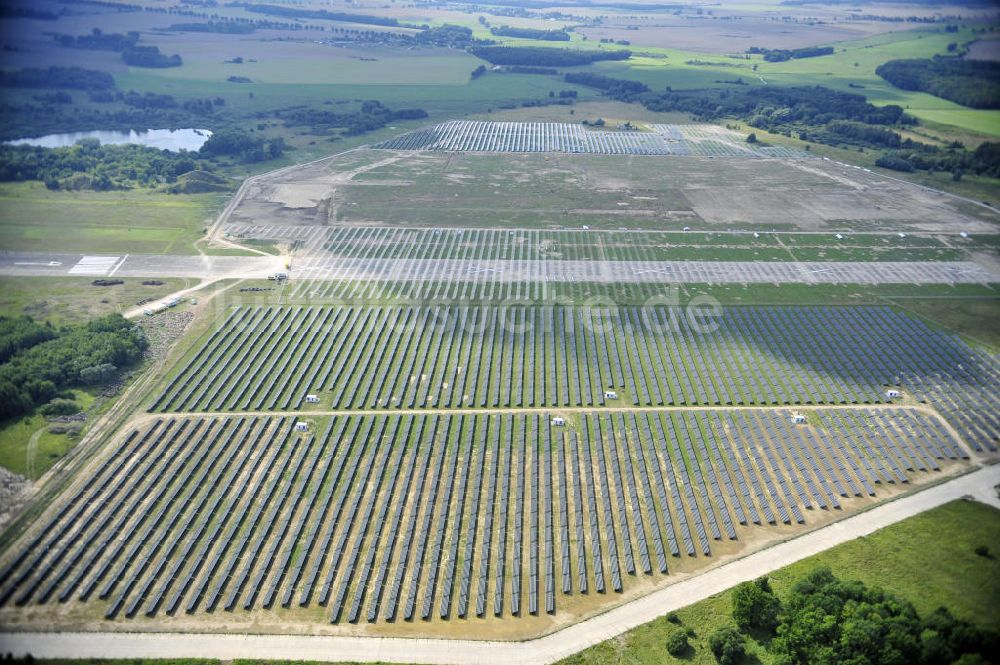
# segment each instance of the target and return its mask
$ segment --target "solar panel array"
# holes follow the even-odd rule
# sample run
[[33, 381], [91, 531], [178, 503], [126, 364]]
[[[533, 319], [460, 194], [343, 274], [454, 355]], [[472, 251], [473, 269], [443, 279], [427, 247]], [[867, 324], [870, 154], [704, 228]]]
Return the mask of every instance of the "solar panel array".
[[549, 152], [597, 154], [719, 156], [724, 157], [764, 157], [807, 158], [810, 153], [787, 148], [763, 148], [746, 143], [742, 135], [724, 128], [705, 125], [649, 125], [649, 131], [591, 129], [580, 124], [528, 122], [450, 121], [439, 125], [403, 134], [372, 146], [376, 149], [403, 150], [434, 150], [452, 152]]
[[582, 412], [574, 426], [553, 427], [547, 414], [334, 416], [320, 421], [316, 432], [297, 433], [291, 419], [254, 417], [162, 418], [129, 433], [42, 517], [0, 568], [0, 603], [22, 605], [61, 602], [70, 610], [97, 602], [107, 618], [321, 606], [330, 622], [366, 622], [554, 613], [567, 596], [587, 592], [622, 592], [639, 576], [668, 576], [682, 558], [711, 556], [716, 547], [778, 524], [815, 521], [814, 513], [856, 506], [855, 499], [875, 495], [880, 487], [925, 478], [965, 454], [939, 421], [914, 408], [860, 408], [811, 410], [809, 426], [792, 425], [788, 409], [719, 409], [683, 412]]
[[[174, 376], [151, 407], [159, 412], [287, 410], [301, 408], [306, 394], [317, 394], [324, 409], [384, 409], [593, 406], [844, 404], [886, 402], [886, 385], [897, 385], [932, 404], [942, 405], [949, 419], [979, 447], [995, 450], [1000, 427], [1000, 400], [992, 389], [1000, 379], [997, 362], [952, 336], [887, 307], [727, 307], [716, 320], [717, 330], [703, 331], [679, 308], [625, 307], [613, 309], [552, 306], [355, 306], [237, 307]], [[605, 397], [610, 388], [618, 398]]]

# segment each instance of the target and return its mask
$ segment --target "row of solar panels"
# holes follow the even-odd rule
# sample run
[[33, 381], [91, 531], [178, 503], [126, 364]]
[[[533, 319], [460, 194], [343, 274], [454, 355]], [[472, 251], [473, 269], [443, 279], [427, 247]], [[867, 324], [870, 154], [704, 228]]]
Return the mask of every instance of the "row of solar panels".
[[803, 509], [838, 509], [846, 498], [872, 495], [879, 483], [906, 483], [913, 473], [933, 471], [964, 454], [938, 420], [907, 409], [833, 409], [814, 411], [808, 426], [792, 425], [787, 411], [731, 410], [688, 413], [622, 412], [585, 414], [579, 430], [554, 428], [540, 416], [439, 416], [333, 417], [319, 438], [293, 438], [289, 421], [251, 418], [158, 420], [141, 432], [132, 432], [81, 488], [61, 504], [0, 575], [3, 602], [45, 602], [53, 597], [109, 600], [107, 615], [224, 609], [271, 607], [278, 597], [286, 608], [298, 589], [300, 605], [327, 604], [332, 621], [404, 617], [465, 616], [475, 593], [475, 614], [485, 615], [492, 584], [494, 614], [555, 611], [558, 587], [565, 593], [624, 589], [627, 575], [667, 573], [669, 556], [711, 555], [711, 541], [738, 538], [737, 525], [805, 521]]
[[[637, 334], [651, 324], [670, 331], [671, 310], [620, 308], [610, 322], [614, 334], [599, 331], [590, 312], [567, 308], [515, 309], [483, 307], [472, 320], [486, 335], [467, 334], [456, 316], [445, 320], [443, 326], [429, 324], [460, 308], [361, 308], [357, 310], [297, 308], [244, 309], [230, 318], [222, 335], [171, 382], [154, 408], [260, 409], [269, 395], [272, 406], [280, 394], [289, 397], [303, 382], [301, 371], [288, 372], [288, 366], [313, 367], [312, 379], [324, 365], [323, 387], [334, 391], [333, 407], [499, 406], [529, 404], [603, 404], [607, 386], [629, 387], [632, 404], [856, 403], [884, 401], [884, 384], [937, 371], [970, 385], [987, 386], [996, 376], [996, 367], [973, 371], [974, 353], [951, 338], [935, 337], [932, 344], [922, 340], [927, 330], [900, 323], [902, 316], [882, 310], [845, 317], [829, 311], [740, 308], [719, 318], [720, 329], [701, 338], [693, 333]], [[514, 332], [498, 324], [505, 320], [523, 324]], [[999, 398], [983, 394], [989, 405], [1000, 406]], [[553, 333], [536, 336], [538, 325]], [[248, 368], [246, 358], [252, 353], [257, 360]], [[532, 365], [537, 355], [547, 361]], [[490, 381], [499, 372], [504, 381]]]

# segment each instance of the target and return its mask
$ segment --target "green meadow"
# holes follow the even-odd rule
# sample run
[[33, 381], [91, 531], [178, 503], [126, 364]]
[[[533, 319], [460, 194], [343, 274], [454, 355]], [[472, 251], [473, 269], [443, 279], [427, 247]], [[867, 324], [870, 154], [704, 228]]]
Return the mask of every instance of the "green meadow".
[[203, 236], [204, 231], [229, 194], [176, 195], [143, 190], [116, 192], [51, 192], [40, 182], [0, 184], [0, 246], [10, 251], [24, 251], [159, 254], [197, 254], [194, 243]]

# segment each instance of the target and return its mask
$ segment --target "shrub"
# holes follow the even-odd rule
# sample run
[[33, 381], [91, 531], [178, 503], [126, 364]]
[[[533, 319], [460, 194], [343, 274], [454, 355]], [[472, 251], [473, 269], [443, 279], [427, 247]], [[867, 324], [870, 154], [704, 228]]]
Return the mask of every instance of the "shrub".
[[666, 650], [671, 656], [679, 657], [685, 654], [690, 648], [687, 631], [683, 630], [677, 630], [668, 637], [666, 643]]
[[737, 665], [746, 655], [744, 638], [735, 627], [726, 626], [718, 629], [709, 636], [709, 646], [718, 663], [722, 665]]
[[39, 408], [39, 413], [46, 416], [70, 415], [78, 413], [80, 409], [79, 405], [72, 399], [56, 398]]
[[903, 172], [912, 172], [915, 170], [913, 165], [911, 162], [904, 158], [892, 155], [883, 155], [876, 160], [875, 164], [880, 167]]

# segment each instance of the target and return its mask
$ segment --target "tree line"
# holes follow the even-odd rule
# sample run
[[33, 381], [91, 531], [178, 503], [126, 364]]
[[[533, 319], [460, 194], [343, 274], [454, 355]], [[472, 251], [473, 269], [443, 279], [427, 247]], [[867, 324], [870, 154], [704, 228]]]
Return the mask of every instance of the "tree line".
[[759, 54], [763, 55], [763, 59], [768, 62], [782, 62], [795, 59], [832, 55], [835, 47], [829, 46], [824, 47], [814, 46], [794, 49], [770, 49], [758, 47], [750, 47], [746, 52], [750, 54]]
[[0, 348], [6, 352], [0, 365], [0, 418], [14, 417], [27, 413], [48, 401], [62, 396], [70, 388], [107, 383], [116, 377], [120, 369], [132, 366], [140, 361], [147, 342], [142, 330], [116, 313], [92, 321], [86, 324], [56, 328], [36, 322], [29, 317], [0, 317]]
[[104, 33], [98, 28], [94, 28], [90, 34], [76, 36], [63, 34], [54, 35], [55, 40], [63, 47], [97, 50], [106, 50], [120, 53], [124, 62], [129, 65], [150, 68], [163, 68], [179, 66], [183, 64], [181, 56], [177, 54], [168, 55], [161, 53], [158, 47], [138, 44], [140, 40], [140, 33], [133, 31], [124, 34], [118, 33]]
[[390, 109], [377, 100], [371, 100], [363, 102], [357, 111], [340, 112], [307, 108], [298, 108], [277, 111], [275, 115], [287, 125], [296, 126], [307, 126], [313, 129], [328, 130], [334, 128], [342, 128], [346, 135], [353, 136], [379, 129], [395, 121], [427, 118], [428, 114], [424, 109], [416, 108]]
[[471, 54], [495, 65], [518, 65], [552, 67], [584, 65], [599, 61], [612, 60], [625, 60], [631, 57], [631, 51], [625, 50], [591, 51], [542, 47], [482, 46], [469, 48]]
[[27, 68], [12, 70], [0, 70], [0, 87], [28, 88], [67, 89], [90, 91], [95, 90], [106, 90], [115, 88], [115, 82], [112, 76], [106, 72], [75, 67], [51, 66], [47, 68]]
[[498, 36], [537, 40], [544, 41], [570, 41], [570, 34], [564, 30], [549, 30], [515, 27], [504, 25], [499, 27], [494, 27], [490, 29], [491, 34]]
[[244, 2], [233, 2], [229, 6], [243, 7], [246, 11], [268, 15], [299, 19], [312, 19], [336, 21], [394, 27], [400, 25], [397, 19], [393, 18], [362, 14], [338, 12], [333, 12], [321, 9], [317, 10]]
[[1000, 108], [1000, 63], [987, 61], [968, 60], [958, 57], [935, 56], [931, 59], [909, 59], [888, 61], [877, 68], [876, 73], [894, 86], [905, 90], [926, 92], [971, 108], [990, 109]]

